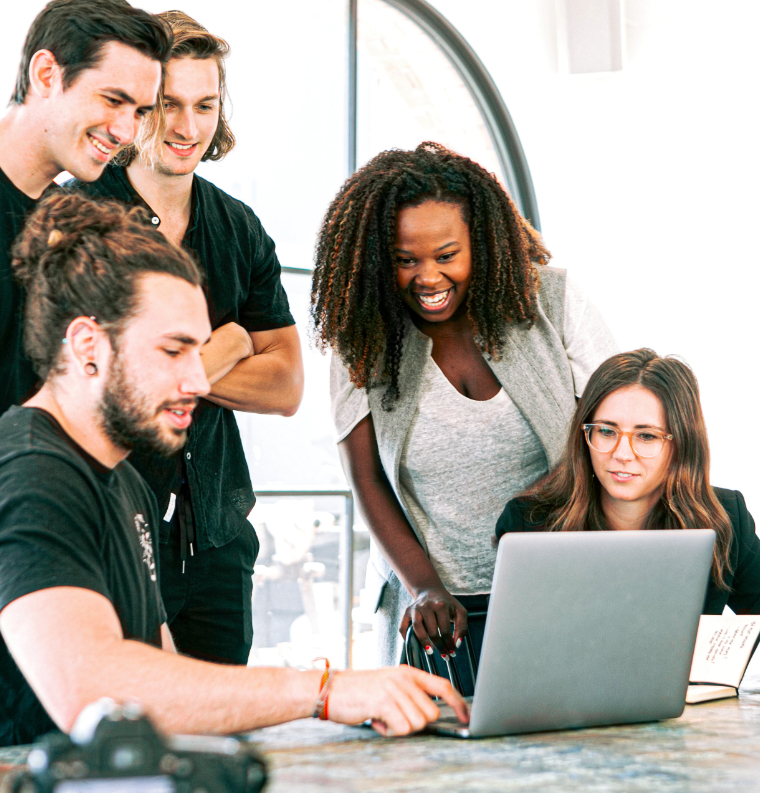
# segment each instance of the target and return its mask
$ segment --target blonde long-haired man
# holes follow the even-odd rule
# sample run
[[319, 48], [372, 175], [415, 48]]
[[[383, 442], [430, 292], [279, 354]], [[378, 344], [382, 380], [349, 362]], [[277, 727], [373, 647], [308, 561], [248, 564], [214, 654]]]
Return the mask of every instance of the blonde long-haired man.
[[280, 280], [280, 267], [273, 243], [250, 208], [194, 173], [201, 161], [222, 159], [236, 143], [225, 118], [225, 58], [230, 50], [226, 42], [180, 11], [159, 14], [172, 28], [174, 43], [156, 110], [148, 118], [134, 146], [94, 184], [76, 184], [92, 196], [113, 198], [146, 208], [153, 224], [170, 240], [194, 252], [204, 271], [213, 336], [202, 352], [211, 390], [200, 405], [183, 454], [167, 459], [149, 450], [137, 449], [131, 460], [153, 489], [163, 516], [160, 532], [161, 588], [174, 640], [181, 652], [204, 660], [246, 664], [252, 641], [251, 577], [258, 548], [256, 533], [247, 518], [255, 500], [233, 410], [290, 416], [297, 410], [303, 393], [303, 371], [299, 339]]

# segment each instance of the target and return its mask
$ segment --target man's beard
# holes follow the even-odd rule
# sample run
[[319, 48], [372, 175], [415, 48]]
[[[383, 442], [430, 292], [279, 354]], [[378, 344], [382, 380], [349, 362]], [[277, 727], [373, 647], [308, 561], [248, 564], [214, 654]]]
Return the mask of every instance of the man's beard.
[[[164, 409], [176, 406], [178, 402], [166, 402], [157, 408], [151, 408], [146, 398], [141, 395], [127, 376], [118, 354], [114, 354], [100, 404], [103, 430], [112, 443], [125, 450], [130, 450], [138, 446], [149, 448], [165, 457], [173, 455], [185, 444], [188, 431], [170, 427], [169, 433], [162, 433], [158, 417]], [[182, 401], [183, 406], [195, 405], [196, 399]]]

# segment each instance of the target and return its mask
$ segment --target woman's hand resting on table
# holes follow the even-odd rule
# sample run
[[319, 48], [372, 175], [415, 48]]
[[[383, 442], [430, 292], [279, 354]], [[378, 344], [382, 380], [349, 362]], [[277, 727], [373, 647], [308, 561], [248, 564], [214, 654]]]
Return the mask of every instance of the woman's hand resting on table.
[[[467, 629], [468, 618], [466, 609], [444, 587], [427, 589], [420, 591], [412, 604], [405, 612], [400, 625], [400, 634], [405, 637], [410, 623], [426, 654], [430, 654], [433, 646], [443, 655], [454, 655]], [[450, 631], [452, 621], [454, 625], [454, 632]]]

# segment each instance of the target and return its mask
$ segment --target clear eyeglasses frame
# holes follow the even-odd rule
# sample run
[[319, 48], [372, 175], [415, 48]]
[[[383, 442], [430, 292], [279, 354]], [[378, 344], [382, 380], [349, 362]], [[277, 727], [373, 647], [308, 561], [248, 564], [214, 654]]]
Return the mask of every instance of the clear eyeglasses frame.
[[590, 423], [582, 426], [587, 443], [590, 447], [601, 453], [615, 453], [623, 436], [627, 437], [632, 451], [637, 457], [646, 458], [652, 458], [658, 456], [665, 447], [665, 441], [673, 441], [673, 435], [664, 433], [653, 429], [642, 429], [631, 432], [625, 432], [609, 425]]

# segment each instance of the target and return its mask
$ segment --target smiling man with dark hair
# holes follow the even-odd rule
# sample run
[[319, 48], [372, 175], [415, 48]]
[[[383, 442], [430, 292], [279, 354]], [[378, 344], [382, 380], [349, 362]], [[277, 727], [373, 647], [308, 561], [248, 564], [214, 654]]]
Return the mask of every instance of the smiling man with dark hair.
[[8, 258], [9, 249], [33, 205], [63, 170], [87, 182], [98, 178], [111, 158], [134, 140], [144, 116], [154, 107], [163, 65], [171, 50], [172, 38], [169, 29], [158, 17], [134, 8], [123, 0], [52, 0], [35, 19], [27, 35], [10, 108], [0, 122], [0, 414], [24, 399], [38, 381], [22, 350], [21, 329], [23, 294], [13, 281]]

